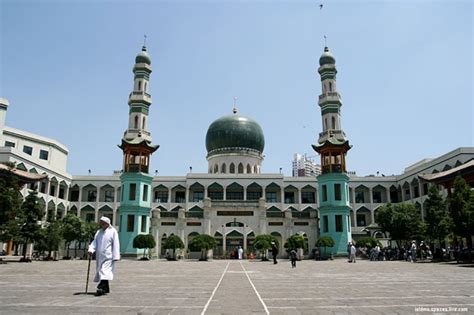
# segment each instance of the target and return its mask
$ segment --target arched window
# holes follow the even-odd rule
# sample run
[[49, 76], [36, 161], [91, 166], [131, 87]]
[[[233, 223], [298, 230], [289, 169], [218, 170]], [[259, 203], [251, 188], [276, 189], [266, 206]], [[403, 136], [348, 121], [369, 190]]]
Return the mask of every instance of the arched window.
[[147, 89], [147, 82], [145, 82], [144, 85], [144, 90], [146, 93]]
[[329, 90], [331, 93], [332, 89], [332, 82], [329, 82]]
[[251, 167], [248, 163], [247, 166], [247, 172], [248, 174], [252, 173], [251, 168]]
[[138, 116], [135, 116], [134, 119], [134, 129], [138, 129]]
[[336, 117], [332, 117], [331, 119], [332, 123], [332, 129], [336, 129], [335, 118]]
[[146, 117], [143, 117], [142, 129], [146, 129], [145, 128]]
[[139, 81], [138, 84], [138, 89], [140, 92], [141, 88], [141, 81]]
[[226, 165], [224, 162], [221, 167], [221, 173], [224, 174], [226, 173]]
[[258, 173], [257, 168], [257, 167], [255, 164], [253, 167], [253, 173], [256, 173], [254, 174]]
[[327, 130], [328, 128], [328, 123], [327, 118], [325, 118], [324, 123], [324, 130]]
[[218, 166], [217, 163], [214, 167], [214, 173], [218, 173]]
[[244, 168], [242, 163], [241, 162], [238, 166], [238, 173], [240, 174], [244, 173]]
[[231, 173], [231, 174], [235, 173], [235, 167], [234, 163], [231, 163], [229, 169], [229, 173]]

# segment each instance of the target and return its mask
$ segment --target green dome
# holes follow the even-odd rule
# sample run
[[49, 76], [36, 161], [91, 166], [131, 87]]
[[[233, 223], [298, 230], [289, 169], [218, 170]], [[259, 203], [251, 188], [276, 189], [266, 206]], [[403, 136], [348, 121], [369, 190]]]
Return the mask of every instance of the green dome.
[[206, 146], [208, 153], [215, 150], [236, 149], [252, 149], [262, 153], [264, 148], [264, 135], [262, 129], [258, 123], [252, 119], [235, 114], [222, 117], [214, 121], [209, 127], [206, 136]]
[[142, 49], [142, 51], [136, 56], [135, 63], [144, 63], [150, 65], [151, 65], [151, 60], [147, 52], [146, 46], [143, 46]]
[[335, 60], [334, 56], [330, 53], [328, 47], [326, 47], [325, 46], [324, 51], [319, 60], [320, 67], [326, 64], [335, 64]]

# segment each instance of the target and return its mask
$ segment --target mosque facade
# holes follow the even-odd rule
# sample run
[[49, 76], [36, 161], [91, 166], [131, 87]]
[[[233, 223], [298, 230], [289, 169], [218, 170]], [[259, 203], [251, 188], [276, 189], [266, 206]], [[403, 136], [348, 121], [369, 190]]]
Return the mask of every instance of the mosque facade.
[[320, 59], [319, 71], [323, 91], [319, 97], [322, 121], [322, 131], [313, 147], [321, 156], [321, 174], [317, 176], [299, 177], [287, 177], [282, 174], [264, 173], [262, 167], [265, 138], [261, 127], [255, 120], [240, 114], [235, 107], [230, 114], [215, 120], [208, 128], [205, 140], [207, 152], [208, 173], [190, 173], [180, 176], [154, 176], [149, 173], [150, 157], [159, 147], [148, 130], [148, 116], [153, 101], [148, 91], [152, 68], [147, 50], [144, 46], [135, 59], [133, 88], [128, 101], [129, 111], [128, 126], [119, 145], [123, 153], [122, 171], [116, 172], [111, 176], [74, 176], [66, 173], [68, 149], [56, 140], [5, 126], [6, 114], [10, 102], [0, 98], [0, 162], [15, 162], [19, 170], [48, 175], [35, 188], [33, 183], [21, 189], [25, 197], [30, 189], [37, 188], [41, 204], [45, 210], [45, 220], [52, 216], [63, 217], [68, 213], [73, 213], [87, 221], [97, 221], [102, 216], [108, 216], [119, 230], [122, 255], [138, 255], [132, 244], [135, 235], [152, 233], [156, 240], [155, 256], [163, 256], [165, 252], [162, 245], [170, 235], [178, 235], [187, 246], [192, 238], [200, 234], [213, 235], [218, 242], [214, 257], [221, 257], [237, 246], [242, 246], [245, 254], [252, 252], [255, 237], [262, 234], [271, 234], [279, 240], [281, 255], [285, 253], [283, 246], [287, 238], [295, 234], [303, 235], [307, 243], [306, 255], [311, 253], [318, 238], [327, 235], [336, 240], [335, 253], [345, 254], [347, 242], [367, 234], [383, 239], [387, 236], [373, 228], [377, 209], [387, 203], [413, 203], [425, 217], [424, 205], [430, 183], [427, 175], [454, 171], [474, 159], [474, 147], [461, 147], [434, 159], [426, 159], [406, 168], [403, 174], [388, 176], [356, 176], [346, 172], [347, 153], [351, 146], [342, 128], [340, 95], [336, 88], [336, 75], [335, 58], [326, 47]]

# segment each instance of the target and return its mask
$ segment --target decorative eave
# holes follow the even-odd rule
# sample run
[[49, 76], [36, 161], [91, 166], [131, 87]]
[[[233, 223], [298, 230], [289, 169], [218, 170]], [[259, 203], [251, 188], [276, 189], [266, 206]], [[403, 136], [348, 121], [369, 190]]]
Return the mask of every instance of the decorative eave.
[[[4, 170], [5, 171], [10, 172], [18, 178], [19, 182], [23, 184], [28, 183], [32, 183], [40, 181], [44, 179], [49, 175], [45, 174], [41, 174], [31, 173], [15, 168], [11, 168], [3, 164], [0, 164], [0, 170]], [[1, 175], [2, 171], [1, 173], [0, 171], [0, 177]]]
[[342, 149], [347, 152], [347, 151], [351, 149], [352, 146], [350, 145], [348, 140], [340, 140], [334, 137], [331, 137], [321, 143], [312, 145], [313, 148], [316, 152], [320, 153], [323, 151], [325, 151], [333, 149], [340, 150]]
[[122, 139], [122, 144], [117, 146], [124, 151], [129, 150], [134, 148], [139, 149], [146, 151], [151, 154], [152, 153], [156, 151], [159, 147], [159, 145], [152, 145], [151, 142], [139, 137], [136, 137], [135, 139], [129, 140]]
[[448, 170], [437, 173], [429, 174], [424, 174], [418, 175], [419, 178], [427, 181], [437, 183], [437, 184], [442, 183], [453, 181], [457, 176], [461, 176], [466, 179], [470, 179], [470, 181], [474, 181], [474, 159], [463, 164]]

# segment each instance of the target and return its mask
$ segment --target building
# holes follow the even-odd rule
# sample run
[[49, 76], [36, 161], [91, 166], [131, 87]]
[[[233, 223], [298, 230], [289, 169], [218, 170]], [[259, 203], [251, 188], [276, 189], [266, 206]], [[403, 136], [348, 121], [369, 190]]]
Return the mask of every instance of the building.
[[[151, 233], [158, 240], [154, 255], [163, 255], [162, 243], [172, 234], [180, 236], [186, 246], [195, 235], [206, 233], [217, 238], [219, 245], [214, 255], [219, 256], [239, 245], [251, 252], [255, 237], [260, 234], [272, 234], [280, 240], [280, 253], [284, 253], [283, 246], [286, 239], [296, 233], [303, 235], [309, 245], [306, 254], [310, 253], [320, 235], [330, 235], [338, 240], [338, 252], [342, 252], [342, 246], [353, 237], [367, 233], [365, 228], [373, 223], [378, 208], [387, 203], [412, 202], [423, 214], [429, 186], [434, 177], [427, 175], [441, 173], [462, 166], [474, 158], [474, 147], [458, 148], [434, 159], [424, 160], [407, 167], [402, 174], [390, 176], [359, 176], [346, 172], [346, 153], [350, 147], [341, 126], [340, 112], [341, 100], [336, 88], [334, 58], [326, 48], [320, 59], [320, 72], [322, 83], [322, 93], [319, 99], [323, 124], [323, 129], [314, 147], [321, 155], [322, 174], [317, 177], [286, 177], [281, 174], [264, 173], [261, 166], [264, 156], [265, 139], [262, 129], [256, 121], [239, 113], [235, 107], [229, 115], [216, 119], [209, 127], [206, 134], [208, 173], [191, 173], [174, 176], [153, 176], [149, 174], [149, 156], [159, 148], [152, 143], [151, 134], [147, 131], [148, 113], [153, 100], [147, 90], [151, 73], [151, 59], [144, 47], [135, 59], [133, 85], [129, 100], [129, 123], [120, 143], [124, 158], [122, 171], [109, 176], [74, 176], [66, 172], [68, 149], [55, 140], [5, 126], [6, 112], [10, 106], [7, 100], [0, 100], [0, 161], [16, 162], [18, 168], [28, 172], [48, 175], [38, 186], [40, 202], [48, 214], [61, 218], [67, 213], [73, 213], [88, 221], [97, 220], [101, 216], [108, 216], [119, 230], [124, 254], [137, 255], [130, 242], [136, 234]], [[26, 186], [22, 191], [25, 196], [33, 186]], [[376, 237], [385, 237], [380, 233], [375, 233]]]
[[317, 176], [321, 174], [321, 166], [315, 163], [313, 159], [309, 158], [306, 154], [304, 155], [299, 154], [295, 153], [292, 163], [292, 176], [295, 177], [313, 176]]

